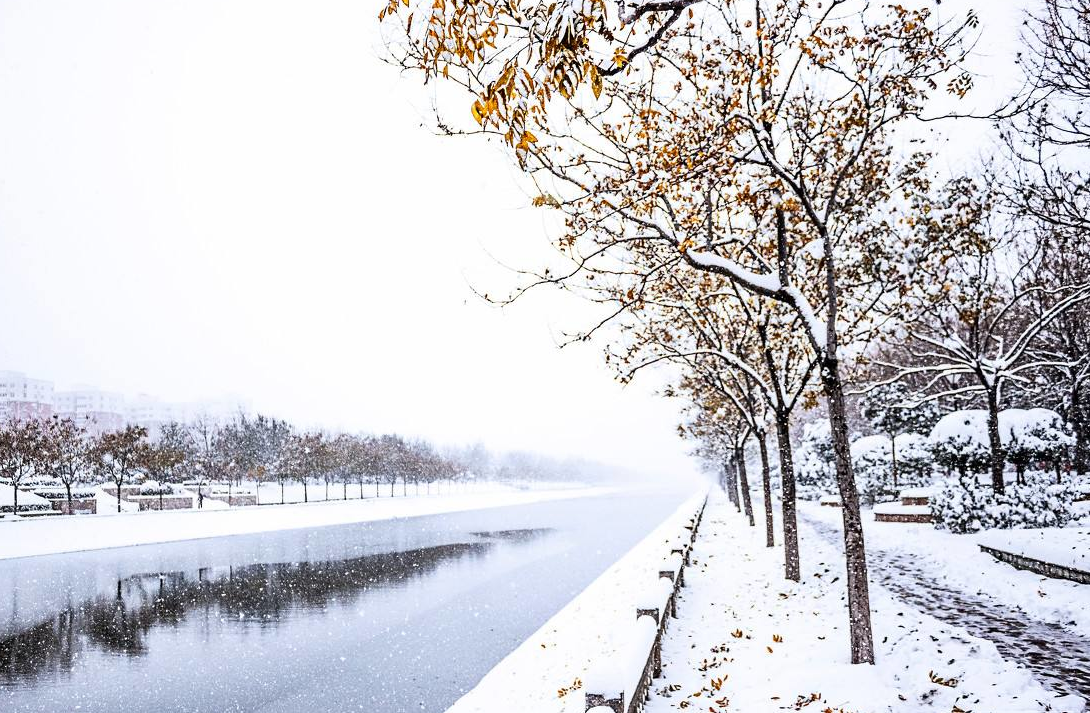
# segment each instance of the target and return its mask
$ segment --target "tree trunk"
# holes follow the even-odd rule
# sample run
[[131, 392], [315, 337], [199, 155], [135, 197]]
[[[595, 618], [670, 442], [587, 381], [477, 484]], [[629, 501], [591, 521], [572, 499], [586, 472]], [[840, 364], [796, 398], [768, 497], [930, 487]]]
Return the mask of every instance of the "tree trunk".
[[898, 491], [898, 470], [896, 446], [896, 441], [895, 443], [896, 435], [892, 433], [890, 437], [891, 443], [891, 461], [892, 483], [894, 491]]
[[395, 493], [394, 489], [395, 487], [396, 479], [390, 481], [390, 498], [394, 497]]
[[800, 560], [798, 542], [795, 481], [792, 450], [790, 441], [788, 416], [786, 412], [778, 411], [775, 416], [780, 460], [781, 495], [785, 559], [785, 578], [794, 581], [800, 581]]
[[281, 491], [281, 505], [285, 504], [285, 484], [283, 480], [280, 481]]
[[346, 501], [347, 499], [347, 480], [346, 480], [342, 483], [343, 487], [343, 497], [342, 499]]
[[755, 526], [755, 523], [751, 501], [751, 495], [749, 490], [747, 468], [746, 470], [744, 447], [737, 447], [735, 460], [737, 468], [739, 484], [741, 492], [744, 511], [750, 526]]
[[990, 464], [992, 484], [995, 493], [1000, 494], [1005, 493], [1004, 475], [1003, 477], [1005, 457], [1000, 434], [998, 419], [998, 397], [994, 388], [987, 393], [988, 419], [988, 433], [990, 445]]
[[13, 489], [13, 505], [12, 516], [18, 516], [18, 482], [13, 478], [11, 481]]
[[309, 503], [308, 497], [307, 478], [302, 479], [302, 483], [304, 490], [304, 503]]
[[73, 514], [73, 501], [71, 491], [71, 483], [65, 482], [66, 493], [68, 508], [68, 514], [71, 515]]
[[1090, 426], [1086, 419], [1081, 418], [1081, 405], [1080, 390], [1077, 385], [1072, 390], [1068, 421], [1073, 424], [1075, 440], [1073, 458], [1076, 474], [1081, 475], [1087, 473], [1090, 450], [1087, 446], [1087, 431]]
[[163, 511], [163, 486], [162, 482], [159, 482], [158, 492], [159, 510], [160, 512]]
[[766, 547], [774, 547], [774, 523], [769, 462], [765, 431], [758, 433], [758, 441], [762, 470], [762, 487], [764, 503], [766, 538]]
[[117, 512], [121, 514], [121, 482], [114, 480], [117, 488]]
[[727, 492], [729, 500], [736, 508], [740, 512], [741, 508], [736, 487], [736, 476], [733, 464], [728, 461], [724, 463], [723, 467], [724, 487]]
[[873, 641], [866, 556], [858, 493], [851, 463], [846, 411], [838, 361], [834, 351], [823, 356], [821, 366], [821, 374], [828, 406], [843, 521], [852, 663], [874, 663]]

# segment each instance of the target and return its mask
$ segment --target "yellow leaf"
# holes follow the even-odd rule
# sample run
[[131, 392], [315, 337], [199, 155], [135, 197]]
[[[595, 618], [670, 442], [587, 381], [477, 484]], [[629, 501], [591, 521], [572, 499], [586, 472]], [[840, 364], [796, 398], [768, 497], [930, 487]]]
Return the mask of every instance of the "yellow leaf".
[[600, 98], [603, 87], [603, 82], [595, 64], [590, 64], [589, 71], [592, 91], [596, 99]]
[[472, 114], [474, 118], [478, 124], [483, 124], [483, 120], [485, 115], [483, 106], [479, 100], [474, 102], [472, 109]]

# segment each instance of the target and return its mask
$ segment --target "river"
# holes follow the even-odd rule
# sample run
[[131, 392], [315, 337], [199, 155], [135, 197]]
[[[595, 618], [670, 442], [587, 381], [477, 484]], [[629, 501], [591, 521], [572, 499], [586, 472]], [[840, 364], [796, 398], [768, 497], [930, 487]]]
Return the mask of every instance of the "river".
[[341, 711], [397, 712], [443, 710], [679, 505], [684, 494], [647, 492], [566, 500], [450, 514], [0, 561], [0, 709], [7, 711], [260, 711], [264, 712]]

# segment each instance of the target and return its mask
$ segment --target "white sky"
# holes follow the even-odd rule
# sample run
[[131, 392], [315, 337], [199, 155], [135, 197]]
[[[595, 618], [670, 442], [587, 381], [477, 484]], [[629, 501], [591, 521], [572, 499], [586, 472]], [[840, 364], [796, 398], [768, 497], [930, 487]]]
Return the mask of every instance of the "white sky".
[[450, 443], [482, 439], [492, 446], [587, 457], [667, 473], [693, 468], [675, 431], [675, 407], [649, 394], [649, 386], [618, 387], [593, 346], [557, 350], [555, 333], [582, 324], [581, 306], [545, 294], [504, 312], [481, 302], [468, 285], [502, 291], [514, 278], [497, 268], [489, 251], [515, 263], [530, 259], [546, 240], [540, 210], [529, 209], [502, 157], [469, 143], [437, 139], [420, 126], [426, 94], [378, 60], [374, 2], [78, 1], [0, 1], [0, 366], [42, 377], [179, 401], [233, 394], [299, 422], [378, 431], [395, 430]]
[[[292, 2], [261, 0], [0, 0], [0, 366], [55, 380], [180, 401], [231, 395], [302, 423], [423, 435], [445, 443], [482, 439], [494, 447], [584, 456], [667, 474], [691, 471], [686, 446], [675, 436], [676, 407], [650, 395], [649, 383], [622, 389], [612, 381], [596, 345], [557, 350], [555, 333], [585, 323], [586, 308], [545, 293], [502, 313], [473, 296], [468, 284], [499, 292], [513, 283], [488, 254], [531, 266], [546, 240], [542, 212], [529, 208], [505, 159], [466, 140], [435, 139], [420, 123], [428, 101], [416, 78], [402, 78], [378, 60], [376, 3], [363, 0]], [[1013, 2], [988, 4], [1010, 35]]]

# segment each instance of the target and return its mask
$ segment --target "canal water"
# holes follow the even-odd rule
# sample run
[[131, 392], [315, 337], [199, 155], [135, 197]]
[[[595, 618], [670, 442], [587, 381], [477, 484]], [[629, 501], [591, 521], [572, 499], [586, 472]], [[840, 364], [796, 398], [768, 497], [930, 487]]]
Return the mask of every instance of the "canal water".
[[0, 711], [251, 711], [295, 713], [304, 711], [441, 712], [680, 504], [684, 493], [642, 492], [414, 518], [0, 561]]

